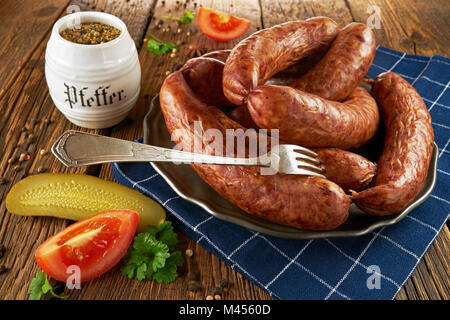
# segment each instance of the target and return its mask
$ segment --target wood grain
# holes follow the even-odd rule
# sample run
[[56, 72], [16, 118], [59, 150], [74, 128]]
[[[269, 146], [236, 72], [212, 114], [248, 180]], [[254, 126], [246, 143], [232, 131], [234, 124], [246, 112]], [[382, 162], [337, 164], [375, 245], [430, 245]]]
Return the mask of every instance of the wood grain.
[[0, 99], [6, 90], [16, 78], [18, 73], [24, 66], [34, 51], [41, 43], [56, 19], [66, 7], [68, 0], [44, 0], [31, 3], [30, 1], [10, 1], [1, 4], [0, 17], [0, 33], [2, 37], [0, 44], [0, 75]]
[[[33, 253], [41, 242], [70, 223], [64, 220], [43, 217], [31, 218], [15, 216], [6, 211], [4, 199], [11, 186], [28, 174], [35, 174], [38, 167], [44, 167], [53, 172], [77, 172], [97, 175], [105, 179], [111, 179], [111, 167], [107, 165], [73, 169], [64, 168], [51, 154], [39, 155], [41, 149], [48, 150], [55, 139], [67, 129], [81, 129], [69, 123], [54, 106], [49, 96], [44, 76], [44, 61], [45, 47], [53, 23], [64, 14], [69, 4], [76, 4], [83, 10], [105, 11], [118, 16], [125, 22], [138, 48], [142, 72], [141, 95], [129, 118], [118, 126], [104, 130], [82, 130], [132, 140], [142, 136], [142, 120], [147, 111], [151, 98], [157, 93], [167, 72], [171, 72], [193, 55], [190, 45], [203, 52], [232, 47], [241, 39], [222, 43], [211, 40], [200, 33], [196, 22], [182, 26], [163, 20], [162, 26], [158, 27], [164, 15], [182, 16], [185, 9], [196, 11], [201, 4], [252, 20], [251, 28], [242, 38], [262, 27], [269, 27], [278, 23], [321, 15], [329, 16], [343, 26], [352, 21], [366, 22], [370, 15], [367, 11], [369, 4], [380, 7], [382, 28], [375, 31], [378, 43], [410, 53], [449, 55], [449, 8], [444, 1], [344, 0], [329, 1], [307, 0], [300, 1], [278, 0], [178, 1], [135, 0], [123, 1], [101, 0], [42, 0], [31, 5], [31, 0], [16, 2], [12, 0], [2, 4], [0, 31], [5, 38], [0, 45], [0, 113], [0, 146], [4, 152], [0, 158], [0, 176], [7, 179], [8, 183], [0, 186], [0, 243], [5, 244], [7, 251], [0, 263], [10, 269], [0, 277], [0, 299], [27, 299], [27, 288], [37, 269]], [[204, 299], [222, 279], [227, 279], [232, 285], [223, 295], [223, 299], [272, 299], [269, 295], [242, 277], [197, 243], [179, 233], [181, 251], [192, 248], [194, 253], [180, 271], [181, 277], [170, 285], [130, 280], [120, 274], [117, 266], [102, 277], [84, 284], [81, 290], [66, 291], [71, 299]], [[446, 225], [395, 299], [449, 299], [449, 231]], [[172, 59], [168, 54], [162, 58], [147, 51], [145, 40], [151, 33], [164, 40], [181, 43], [180, 49]], [[187, 272], [199, 268], [202, 291], [188, 292]], [[21, 163], [19, 171], [15, 172], [7, 159], [25, 152], [30, 153], [30, 160]], [[34, 143], [27, 143], [27, 137], [31, 132], [37, 137]]]

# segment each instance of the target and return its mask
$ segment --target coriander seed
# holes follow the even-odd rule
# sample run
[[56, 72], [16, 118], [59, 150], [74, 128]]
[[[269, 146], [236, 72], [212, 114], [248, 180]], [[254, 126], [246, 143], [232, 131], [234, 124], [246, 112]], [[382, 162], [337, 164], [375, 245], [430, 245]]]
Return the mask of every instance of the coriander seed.
[[46, 171], [46, 168], [42, 166], [39, 166], [37, 170], [38, 173], [42, 173]]
[[213, 296], [209, 295], [206, 297], [206, 300], [213, 300], [214, 299]]
[[218, 295], [218, 294], [214, 296], [214, 299], [217, 300], [221, 300], [221, 295]]
[[188, 248], [185, 252], [186, 256], [191, 257], [193, 254], [193, 250], [189, 249]]
[[102, 44], [113, 40], [120, 36], [121, 32], [120, 30], [112, 26], [106, 24], [94, 22], [87, 23], [82, 23], [79, 28], [69, 28], [64, 30], [59, 33], [63, 38], [67, 40], [75, 43], [89, 45]]

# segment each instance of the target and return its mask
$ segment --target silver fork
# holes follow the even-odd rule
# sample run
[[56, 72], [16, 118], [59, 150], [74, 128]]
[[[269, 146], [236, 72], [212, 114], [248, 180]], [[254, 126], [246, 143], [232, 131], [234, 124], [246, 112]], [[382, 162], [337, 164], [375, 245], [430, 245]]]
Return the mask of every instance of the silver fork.
[[159, 147], [98, 135], [72, 130], [68, 130], [52, 145], [52, 152], [66, 167], [75, 167], [110, 162], [173, 162], [207, 164], [214, 164], [270, 167], [282, 174], [292, 174], [324, 177], [324, 170], [321, 166], [317, 153], [306, 148], [294, 145], [282, 144], [272, 148], [270, 152], [257, 157], [243, 158], [223, 157], [182, 151]]

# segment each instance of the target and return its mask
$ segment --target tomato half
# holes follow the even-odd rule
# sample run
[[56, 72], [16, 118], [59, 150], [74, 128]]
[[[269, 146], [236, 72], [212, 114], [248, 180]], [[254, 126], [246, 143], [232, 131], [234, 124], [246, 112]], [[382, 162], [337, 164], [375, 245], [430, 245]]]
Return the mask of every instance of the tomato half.
[[246, 32], [250, 26], [251, 22], [246, 19], [238, 18], [222, 12], [203, 7], [200, 7], [197, 14], [197, 19], [198, 25], [201, 31], [207, 36], [215, 40], [220, 41], [228, 41], [236, 38], [240, 36]]
[[72, 272], [66, 273], [69, 266], [78, 266], [80, 270], [80, 281], [83, 282], [96, 278], [116, 265], [125, 254], [133, 239], [136, 230], [138, 219], [138, 213], [128, 210], [110, 210], [80, 221], [73, 224], [50, 238], [40, 245], [35, 254], [36, 260], [41, 269], [51, 277], [59, 281], [66, 282]]

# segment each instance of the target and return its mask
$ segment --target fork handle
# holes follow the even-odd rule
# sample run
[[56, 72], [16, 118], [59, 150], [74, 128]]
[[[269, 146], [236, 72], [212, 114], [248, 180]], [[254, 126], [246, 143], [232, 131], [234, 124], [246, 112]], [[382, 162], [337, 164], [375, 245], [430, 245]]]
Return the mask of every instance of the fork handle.
[[264, 162], [259, 158], [237, 158], [213, 156], [176, 150], [149, 145], [98, 135], [91, 134], [79, 131], [71, 130], [65, 132], [57, 140], [52, 147], [52, 152], [62, 163], [68, 167], [76, 167], [111, 162], [171, 162], [217, 164], [255, 166], [270, 166], [270, 162]]

